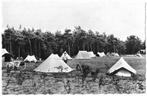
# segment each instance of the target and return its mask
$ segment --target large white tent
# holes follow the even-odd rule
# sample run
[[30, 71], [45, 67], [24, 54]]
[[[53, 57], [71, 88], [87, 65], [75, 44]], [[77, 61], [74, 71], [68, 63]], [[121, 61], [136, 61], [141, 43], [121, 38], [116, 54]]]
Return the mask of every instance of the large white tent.
[[94, 51], [89, 51], [91, 52], [88, 52], [90, 57], [96, 57], [94, 53], [92, 52]]
[[69, 72], [73, 70], [73, 69], [68, 66], [57, 54], [51, 54], [48, 58], [35, 69], [34, 70], [34, 71], [43, 72], [48, 73], [46, 72], [52, 73], [67, 72]]
[[131, 67], [123, 58], [122, 56], [108, 71], [109, 74], [116, 73], [114, 74], [118, 76], [131, 77], [132, 72], [134, 74], [136, 74], [136, 70]]
[[61, 58], [64, 60], [72, 59], [68, 54], [66, 51], [62, 54]]
[[90, 59], [92, 57], [90, 57], [88, 52], [86, 51], [79, 51], [76, 57], [74, 58], [77, 59]]
[[34, 55], [30, 55], [32, 56], [28, 55], [24, 60], [24, 61], [33, 62], [37, 62], [37, 60]]
[[98, 57], [102, 57], [106, 55], [105, 54], [104, 52], [98, 52], [96, 53], [100, 56]]

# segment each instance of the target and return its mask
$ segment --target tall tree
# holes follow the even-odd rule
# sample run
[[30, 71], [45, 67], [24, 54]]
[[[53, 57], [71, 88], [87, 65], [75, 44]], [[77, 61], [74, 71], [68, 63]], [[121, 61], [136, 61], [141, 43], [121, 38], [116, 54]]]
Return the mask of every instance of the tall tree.
[[117, 52], [118, 51], [116, 46], [118, 45], [118, 39], [113, 36], [115, 35], [109, 35], [107, 38], [108, 43], [107, 44], [108, 50], [106, 51], [113, 52]]
[[99, 50], [100, 52], [102, 51], [106, 53], [109, 52], [117, 52], [120, 54], [125, 54], [125, 52], [129, 54], [134, 54], [141, 49], [145, 49], [145, 40], [143, 43], [138, 37], [131, 35], [133, 36], [129, 36], [125, 42], [122, 41], [117, 38], [113, 35], [108, 35], [108, 36], [104, 33], [100, 34], [99, 32], [95, 32], [91, 30], [86, 31], [81, 28], [80, 26], [76, 26], [74, 30], [72, 31], [69, 29], [65, 29], [65, 32], [63, 33], [60, 32], [62, 31], [58, 31], [54, 34], [50, 32], [42, 32], [41, 29], [39, 29], [35, 30], [34, 28], [30, 29], [29, 27], [28, 29], [24, 28], [23, 31], [21, 25], [19, 29], [15, 29], [12, 27], [10, 27], [8, 26], [2, 35], [2, 47], [7, 49], [11, 54], [12, 52], [15, 56], [19, 56], [26, 57], [26, 55], [31, 54], [32, 54], [40, 58], [46, 59], [51, 53], [56, 53], [59, 55], [60, 55], [66, 50], [71, 56], [75, 56], [78, 52], [80, 50], [92, 51], [96, 54]]
[[21, 49], [23, 49], [23, 47], [25, 44], [24, 36], [20, 33], [17, 32], [16, 34], [17, 38], [15, 40], [18, 46], [18, 57], [19, 57], [23, 56], [21, 54]]
[[65, 33], [63, 35], [66, 48], [66, 49], [69, 55], [70, 53], [71, 55], [71, 47], [73, 42], [73, 38], [71, 32], [70, 34], [71, 30], [69, 29], [65, 29]]
[[136, 36], [132, 35], [128, 37], [127, 36], [126, 45], [126, 53], [129, 54], [136, 54], [141, 48], [141, 40]]

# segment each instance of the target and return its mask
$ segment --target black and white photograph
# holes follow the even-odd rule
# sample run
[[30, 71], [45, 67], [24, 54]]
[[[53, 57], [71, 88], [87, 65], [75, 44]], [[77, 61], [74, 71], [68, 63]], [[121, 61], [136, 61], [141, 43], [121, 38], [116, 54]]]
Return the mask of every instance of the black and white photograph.
[[4, 95], [57, 95], [71, 95], [80, 94], [86, 95], [95, 94], [97, 95], [102, 94], [106, 95], [107, 94], [146, 94], [146, 21], [147, 5], [145, 0], [1, 0], [1, 50], [1, 74], [1, 94]]

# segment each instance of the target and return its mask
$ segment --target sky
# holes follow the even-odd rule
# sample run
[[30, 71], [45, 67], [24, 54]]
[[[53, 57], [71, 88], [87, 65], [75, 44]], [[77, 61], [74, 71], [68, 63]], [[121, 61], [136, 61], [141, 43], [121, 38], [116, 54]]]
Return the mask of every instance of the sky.
[[20, 24], [23, 27], [31, 28], [33, 27], [36, 29], [40, 29], [43, 31], [49, 31], [53, 33], [59, 30], [63, 33], [66, 28], [74, 29], [74, 26], [81, 26], [82, 29], [86, 30], [86, 31], [90, 29], [94, 31], [99, 31], [97, 32], [101, 33], [105, 32], [108, 35], [112, 34], [121, 40], [126, 40], [128, 36], [133, 35], [135, 35], [139, 37], [142, 41], [145, 40], [145, 4], [144, 0], [3, 0], [2, 3], [2, 28], [5, 29], [7, 25], [12, 26], [14, 26], [14, 28], [18, 28]]

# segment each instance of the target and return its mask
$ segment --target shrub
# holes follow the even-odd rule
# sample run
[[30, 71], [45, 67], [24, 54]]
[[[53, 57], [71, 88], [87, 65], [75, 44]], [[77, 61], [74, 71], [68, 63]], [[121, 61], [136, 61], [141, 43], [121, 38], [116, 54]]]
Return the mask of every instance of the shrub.
[[90, 72], [90, 67], [87, 65], [83, 65], [81, 66], [82, 68], [82, 81], [83, 83], [86, 77], [87, 77]]
[[95, 81], [97, 76], [99, 72], [99, 69], [97, 67], [96, 69], [93, 73], [93, 71], [91, 71], [91, 75], [93, 79], [93, 81]]

